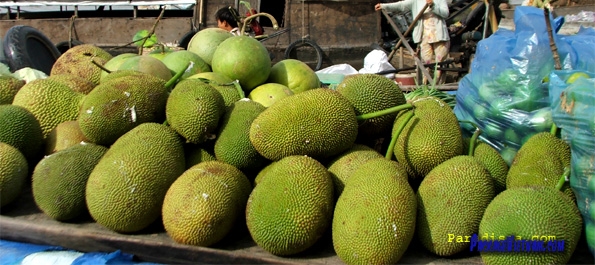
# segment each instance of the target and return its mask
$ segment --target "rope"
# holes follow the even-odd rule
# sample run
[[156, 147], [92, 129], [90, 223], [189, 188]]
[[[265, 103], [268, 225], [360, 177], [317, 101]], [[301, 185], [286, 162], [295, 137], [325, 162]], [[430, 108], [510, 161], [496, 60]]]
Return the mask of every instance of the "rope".
[[306, 1], [302, 0], [302, 40], [305, 36], [305, 2]]

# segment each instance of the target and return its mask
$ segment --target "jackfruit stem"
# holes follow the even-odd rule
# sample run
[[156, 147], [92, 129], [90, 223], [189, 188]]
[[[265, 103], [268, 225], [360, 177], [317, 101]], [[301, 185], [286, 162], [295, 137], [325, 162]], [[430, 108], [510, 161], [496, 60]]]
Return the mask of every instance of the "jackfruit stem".
[[111, 70], [110, 72], [110, 70], [106, 68], [102, 65], [96, 62], [95, 60], [91, 59], [91, 62], [102, 70], [108, 73], [108, 74], [112, 72]]
[[364, 114], [360, 115], [356, 117], [358, 121], [360, 121], [369, 119], [379, 117], [384, 115], [393, 113], [408, 109], [412, 109], [413, 105], [409, 103], [405, 103], [407, 104], [404, 104], [393, 107], [378, 111]]
[[476, 129], [472, 136], [470, 140], [468, 154], [469, 156], [473, 156], [475, 150], [476, 144], [475, 144], [478, 138], [481, 133], [481, 131], [477, 126]]
[[391, 139], [386, 153], [385, 156], [386, 159], [390, 160], [392, 159], [392, 155], [394, 152], [394, 147], [398, 138], [398, 137], [411, 118], [412, 118], [414, 114], [412, 110], [411, 112], [409, 112], [403, 117], [404, 121], [397, 129], [397, 130]]
[[569, 167], [565, 167], [564, 170], [564, 172], [560, 178], [558, 183], [557, 184], [555, 188], [556, 188], [556, 190], [562, 191], [561, 190], [568, 178], [570, 174], [570, 169]]
[[239, 83], [239, 80], [236, 80], [232, 82], [241, 98], [245, 98], [245, 94], [241, 87]]
[[165, 85], [165, 88], [171, 91], [171, 89], [170, 88], [177, 83], [178, 79], [185, 73], [189, 66], [190, 66], [191, 62], [188, 62], [184, 68], [184, 70], [180, 71], [173, 76]]
[[557, 125], [554, 122], [551, 127], [550, 132], [552, 135], [556, 136], [558, 129]]

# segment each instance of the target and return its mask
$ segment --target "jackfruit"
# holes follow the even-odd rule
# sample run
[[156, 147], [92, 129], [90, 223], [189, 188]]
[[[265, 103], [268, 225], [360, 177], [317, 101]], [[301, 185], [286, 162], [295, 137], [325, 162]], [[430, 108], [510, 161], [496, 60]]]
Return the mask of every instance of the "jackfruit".
[[[494, 182], [495, 194], [498, 194], [506, 188], [506, 178], [508, 171], [508, 165], [502, 157], [499, 152], [490, 145], [486, 143], [481, 140], [477, 140], [476, 143], [473, 154], [473, 156], [481, 162], [485, 166]], [[464, 146], [463, 150], [468, 150], [469, 140], [471, 139], [467, 138], [463, 140]]]
[[332, 214], [334, 204], [333, 195], [333, 186], [331, 178], [325, 167], [313, 158], [306, 156], [288, 156], [274, 163], [267, 169], [266, 173], [255, 187], [249, 197], [246, 209], [246, 220], [249, 232], [255, 242], [263, 249], [275, 255], [285, 256], [302, 252], [312, 246], [324, 233], [331, 224]]
[[0, 142], [0, 207], [7, 205], [17, 199], [21, 193], [27, 181], [29, 172], [27, 160], [19, 150], [8, 144]]
[[164, 121], [165, 107], [168, 97], [168, 93], [163, 80], [146, 74], [140, 75], [130, 75], [125, 77], [117, 78], [102, 83], [94, 88], [83, 100], [77, 120], [81, 130], [86, 138], [90, 141], [97, 144], [108, 146], [115, 142], [122, 135], [140, 124], [147, 122], [153, 122], [160, 123]]
[[408, 183], [405, 169], [396, 162], [383, 157], [370, 160], [358, 168], [349, 179], [336, 204], [332, 224], [332, 239], [334, 249], [340, 259], [348, 264], [393, 264], [399, 261], [413, 238], [416, 224], [416, 201], [414, 192]]
[[48, 78], [44, 79], [37, 79], [27, 83], [21, 88], [14, 98], [13, 105], [21, 106], [29, 110], [39, 122], [42, 130], [43, 137], [46, 138], [50, 131], [62, 122], [76, 119], [79, 111], [79, 105], [84, 96], [83, 94], [73, 91], [66, 85], [60, 82]]
[[[373, 74], [358, 74], [345, 79], [337, 85], [336, 90], [349, 100], [354, 107], [356, 115], [360, 115], [390, 108], [406, 103], [405, 97], [397, 84], [393, 81], [381, 75]], [[381, 137], [390, 133], [393, 123], [398, 113], [392, 113], [378, 117], [365, 120], [360, 124], [358, 135], [362, 139]]]
[[489, 173], [483, 164], [473, 157], [466, 155], [460, 155], [452, 158], [440, 164], [429, 172], [422, 181], [417, 192], [417, 235], [424, 247], [433, 253], [442, 256], [450, 256], [465, 250], [470, 246], [470, 242], [459, 242], [449, 239], [449, 234], [460, 235], [471, 235], [477, 232], [481, 219], [486, 208], [495, 195], [494, 185]]
[[47, 215], [53, 219], [62, 221], [72, 219], [88, 211], [87, 210], [85, 199], [85, 190], [88, 177], [95, 166], [108, 149], [98, 145], [85, 143], [75, 145], [45, 157], [35, 166], [32, 177], [32, 189], [33, 197], [37, 206]]
[[14, 98], [17, 93], [21, 87], [25, 84], [25, 80], [20, 80], [11, 76], [0, 76], [0, 105], [7, 104], [12, 104]]
[[82, 142], [90, 142], [83, 134], [77, 121], [67, 121], [57, 125], [49, 134], [45, 141], [45, 155], [49, 155], [56, 152], [78, 144]]
[[198, 144], [204, 142], [209, 139], [214, 139], [219, 121], [225, 111], [224, 102], [222, 96], [211, 86], [196, 79], [187, 79], [178, 83], [171, 92], [167, 100], [165, 112], [167, 121], [173, 129], [186, 139], [187, 142]]
[[353, 107], [346, 98], [334, 90], [323, 88], [309, 90], [281, 99], [261, 113], [253, 122], [250, 129], [250, 139], [253, 145], [260, 154], [270, 160], [278, 160], [289, 155], [307, 155], [317, 159], [327, 158], [338, 154], [350, 148], [355, 141], [358, 131], [358, 124]]
[[405, 119], [403, 118], [407, 113], [412, 111], [414, 114], [398, 136], [394, 149], [394, 153], [396, 158], [406, 169], [410, 178], [416, 180], [420, 180], [434, 168], [441, 163], [455, 156], [463, 154], [463, 150], [462, 135], [459, 123], [454, 113], [448, 104], [437, 98], [431, 97], [421, 97], [411, 102], [415, 109], [403, 110], [398, 114], [393, 127], [393, 138], [397, 129]]
[[59, 74], [55, 75], [52, 75], [46, 78], [57, 81], [66, 85], [74, 91], [85, 95], [90, 93], [90, 91], [96, 86], [92, 82], [82, 77], [71, 74]]
[[198, 163], [209, 161], [216, 160], [213, 149], [213, 144], [209, 142], [201, 144], [194, 144], [188, 143], [184, 144], [185, 157], [186, 163], [186, 169], [188, 169], [195, 165], [200, 164]]
[[102, 70], [91, 61], [95, 61], [98, 65], [103, 65], [112, 58], [111, 54], [99, 47], [92, 44], [81, 44], [73, 47], [69, 49], [59, 57], [53, 65], [51, 70], [50, 75], [68, 74], [81, 77], [89, 81], [95, 85], [99, 84]]
[[163, 223], [167, 234], [175, 241], [179, 243], [202, 246], [209, 246], [218, 242], [226, 236], [238, 221], [243, 220], [246, 203], [252, 189], [251, 185], [246, 176], [239, 169], [220, 161], [208, 161], [194, 166], [187, 170], [171, 185], [165, 196], [162, 209]]
[[[243, 98], [242, 94], [244, 93], [243, 90], [240, 94], [241, 86], [239, 91], [233, 80], [221, 74], [212, 72], [203, 72], [191, 76], [186, 79], [198, 79], [210, 85], [216, 89], [222, 96], [226, 107], [228, 107], [235, 102]], [[239, 86], [239, 83], [236, 84]]]
[[229, 164], [236, 167], [244, 172], [258, 172], [268, 161], [258, 153], [250, 141], [249, 136], [250, 127], [254, 119], [266, 108], [259, 103], [249, 100], [241, 100], [234, 103], [226, 109], [225, 113], [221, 119], [219, 126], [218, 136], [214, 146], [214, 154], [218, 160]]
[[[476, 246], [480, 252], [482, 260], [486, 265], [497, 264], [566, 264], [569, 260], [576, 248], [581, 235], [582, 225], [582, 218], [576, 204], [563, 193], [550, 187], [542, 186], [528, 186], [524, 187], [515, 187], [506, 189], [493, 199], [485, 211], [479, 227], [479, 239], [484, 236], [491, 240], [493, 235], [494, 240], [505, 240], [511, 235], [516, 241], [512, 242], [512, 249], [507, 249], [507, 244], [505, 252], [490, 252], [483, 250], [481, 244]], [[557, 247], [559, 243], [563, 243], [563, 251], [545, 251], [549, 245], [553, 244]], [[527, 240], [529, 244], [522, 244], [519, 240]], [[536, 241], [531, 244], [529, 240]]]
[[[569, 144], [549, 132], [542, 132], [534, 135], [525, 142], [518, 151], [513, 160], [506, 178], [506, 188], [525, 186], [548, 186], [554, 188], [561, 176], [565, 173], [565, 169], [570, 169], [571, 153]], [[567, 183], [562, 190], [566, 194], [574, 199], [574, 195], [570, 187]]]
[[0, 141], [8, 144], [16, 148], [26, 157], [28, 161], [33, 161], [34, 159], [41, 158], [40, 152], [43, 144], [43, 135], [39, 122], [30, 111], [23, 107], [15, 105], [0, 105]]
[[367, 146], [359, 144], [354, 144], [351, 148], [333, 158], [326, 166], [331, 175], [333, 181], [335, 197], [338, 198], [344, 189], [345, 183], [357, 169], [368, 161], [375, 158], [380, 158], [383, 156], [373, 149]]
[[171, 128], [165, 125], [154, 123], [144, 123], [139, 125], [120, 137], [109, 149], [94, 168], [89, 177], [86, 188], [86, 203], [90, 214], [97, 223], [115, 232], [129, 233], [138, 231], [150, 225], [160, 216], [164, 197], [169, 187], [185, 170], [184, 152], [181, 139]]

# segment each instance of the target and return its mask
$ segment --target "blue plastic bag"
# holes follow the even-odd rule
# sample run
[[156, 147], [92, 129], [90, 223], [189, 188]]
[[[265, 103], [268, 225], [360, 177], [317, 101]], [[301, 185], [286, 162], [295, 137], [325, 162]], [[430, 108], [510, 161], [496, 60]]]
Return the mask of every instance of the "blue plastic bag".
[[[555, 71], [550, 76], [550, 95], [552, 99], [553, 119], [556, 125], [562, 129], [561, 139], [569, 143], [571, 150], [571, 168], [570, 185], [577, 199], [577, 205], [583, 217], [587, 242], [591, 253], [595, 256], [595, 138], [595, 73], [579, 71]], [[568, 82], [570, 78], [577, 77], [574, 82]], [[585, 73], [589, 77], [582, 77]]]
[[[474, 122], [482, 132], [480, 139], [497, 149], [509, 164], [520, 147], [526, 140], [536, 133], [549, 130], [553, 122], [547, 78], [554, 69], [554, 61], [545, 22], [543, 10], [532, 7], [520, 6], [515, 9], [515, 31], [500, 29], [494, 34], [478, 43], [476, 54], [471, 66], [471, 71], [459, 83], [454, 111], [459, 120]], [[576, 35], [568, 36], [553, 33], [563, 69], [573, 69], [588, 70], [595, 67], [595, 31], [582, 28]], [[463, 134], [469, 135], [473, 133], [475, 127], [462, 123]], [[564, 20], [554, 20], [550, 17], [552, 28], [559, 29]]]

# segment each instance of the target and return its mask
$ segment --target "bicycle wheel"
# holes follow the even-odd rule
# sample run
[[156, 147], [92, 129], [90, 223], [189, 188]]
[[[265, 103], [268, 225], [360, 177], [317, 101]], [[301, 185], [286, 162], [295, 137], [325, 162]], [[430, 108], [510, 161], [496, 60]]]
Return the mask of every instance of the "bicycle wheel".
[[[321, 48], [312, 40], [308, 39], [301, 39], [291, 43], [287, 48], [285, 52], [285, 59], [300, 59], [297, 57], [302, 57], [305, 59], [301, 61], [303, 61], [311, 67], [315, 64], [314, 71], [320, 70], [322, 65], [323, 57], [323, 52]], [[314, 54], [315, 60], [312, 64], [310, 60], [306, 60], [306, 58], [311, 57], [312, 49], [314, 49]], [[298, 53], [298, 49], [303, 48], [301, 47], [307, 47], [308, 45], [311, 49], [302, 49]]]

